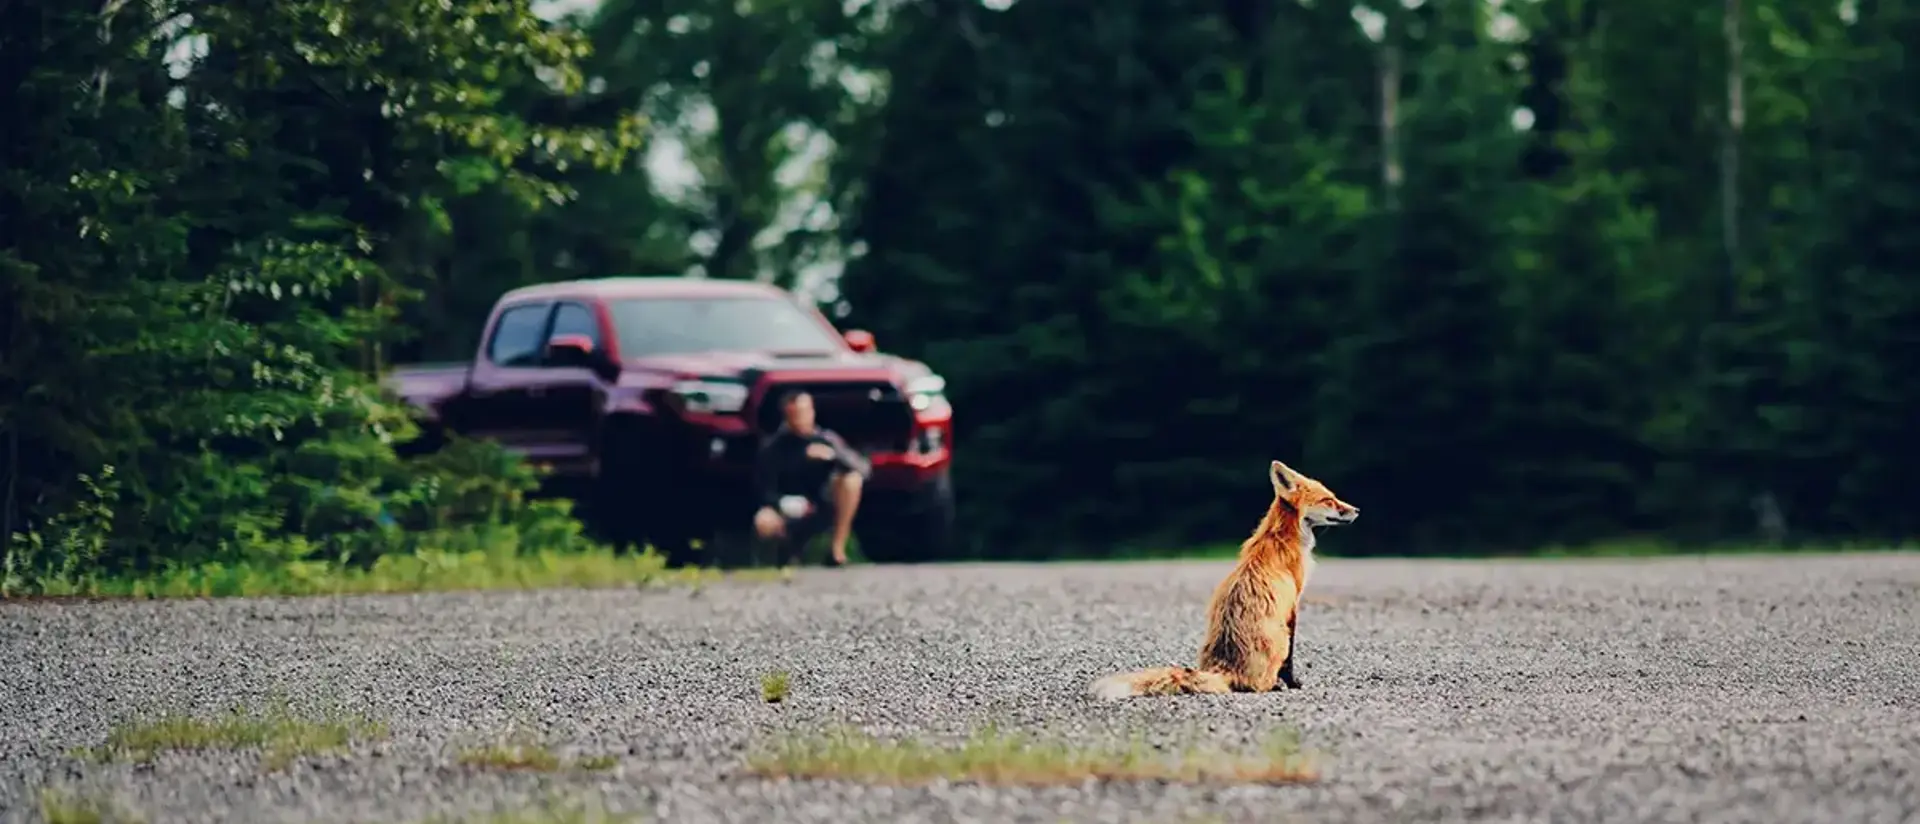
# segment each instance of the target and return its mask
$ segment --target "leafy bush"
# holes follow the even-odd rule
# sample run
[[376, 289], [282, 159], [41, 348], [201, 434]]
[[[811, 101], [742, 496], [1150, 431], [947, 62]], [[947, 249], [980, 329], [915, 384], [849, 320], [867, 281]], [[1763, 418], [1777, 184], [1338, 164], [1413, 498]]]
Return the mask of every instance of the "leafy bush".
[[[565, 201], [570, 190], [542, 175], [618, 162], [638, 143], [635, 118], [592, 129], [533, 123], [504, 104], [499, 89], [532, 89], [562, 97], [580, 90], [584, 41], [541, 22], [524, 0], [476, 5], [408, 0], [376, 7], [312, 0], [227, 8], [165, 0], [100, 10], [17, 4], [0, 11], [0, 50], [32, 70], [0, 106], [10, 128], [0, 158], [0, 454], [0, 593], [85, 591], [106, 581], [208, 570], [372, 569], [395, 554], [436, 551], [566, 552], [588, 547], [565, 506], [528, 500], [536, 481], [530, 469], [489, 444], [459, 443], [427, 460], [403, 461], [393, 447], [416, 434], [406, 407], [378, 387], [381, 348], [403, 333], [398, 312], [434, 274], [420, 252], [448, 236], [447, 200], [488, 191], [527, 205]], [[184, 70], [165, 61], [189, 37], [199, 58]]]

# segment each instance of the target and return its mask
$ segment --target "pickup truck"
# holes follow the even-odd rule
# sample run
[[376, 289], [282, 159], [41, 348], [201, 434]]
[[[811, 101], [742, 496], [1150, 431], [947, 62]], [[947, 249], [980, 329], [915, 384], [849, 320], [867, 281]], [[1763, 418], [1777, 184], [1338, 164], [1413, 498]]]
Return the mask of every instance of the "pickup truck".
[[496, 300], [471, 362], [396, 367], [386, 378], [387, 386], [410, 405], [423, 431], [406, 451], [435, 450], [448, 433], [492, 440], [549, 470], [549, 482], [572, 488], [586, 521], [623, 546], [650, 543], [677, 565], [690, 563], [695, 540], [711, 548], [719, 534], [748, 535], [755, 503], [750, 480], [760, 441], [783, 421], [778, 398], [800, 388], [814, 397], [817, 420], [868, 456], [873, 468], [856, 515], [855, 536], [862, 554], [879, 563], [939, 558], [951, 539], [955, 513], [950, 473], [952, 409], [944, 393], [945, 381], [924, 363], [878, 352], [872, 335], [862, 330], [839, 331], [818, 310], [782, 289], [756, 282], [658, 276], [586, 279], [516, 288]]

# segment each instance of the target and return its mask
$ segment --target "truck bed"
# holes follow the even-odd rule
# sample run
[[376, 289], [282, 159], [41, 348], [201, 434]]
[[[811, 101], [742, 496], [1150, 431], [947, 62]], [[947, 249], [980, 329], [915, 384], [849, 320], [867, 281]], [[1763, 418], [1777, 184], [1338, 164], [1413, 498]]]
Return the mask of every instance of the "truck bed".
[[468, 377], [469, 363], [461, 361], [443, 361], [395, 365], [383, 378], [383, 384], [404, 399], [417, 404], [443, 399], [459, 394], [465, 386]]

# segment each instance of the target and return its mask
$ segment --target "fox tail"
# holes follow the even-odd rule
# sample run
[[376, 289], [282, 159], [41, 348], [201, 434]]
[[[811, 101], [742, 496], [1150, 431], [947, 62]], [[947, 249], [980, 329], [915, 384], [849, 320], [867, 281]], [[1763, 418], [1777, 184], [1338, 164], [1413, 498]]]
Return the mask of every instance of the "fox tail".
[[1188, 694], [1210, 694], [1227, 693], [1232, 690], [1225, 674], [1186, 667], [1160, 667], [1105, 676], [1092, 682], [1088, 691], [1093, 698], [1104, 700], [1114, 700], [1138, 696], [1164, 696]]

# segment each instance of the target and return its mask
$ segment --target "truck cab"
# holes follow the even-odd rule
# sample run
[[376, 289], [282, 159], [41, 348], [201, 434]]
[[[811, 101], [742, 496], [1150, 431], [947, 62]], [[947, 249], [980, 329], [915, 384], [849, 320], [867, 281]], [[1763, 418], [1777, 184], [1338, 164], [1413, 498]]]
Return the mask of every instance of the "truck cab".
[[771, 284], [672, 277], [621, 277], [542, 284], [509, 291], [498, 299], [484, 327], [474, 359], [463, 366], [400, 367], [389, 376], [389, 385], [410, 404], [428, 433], [449, 432], [492, 440], [550, 470], [555, 485], [574, 490], [589, 521], [598, 521], [620, 543], [650, 542], [677, 562], [686, 560], [693, 540], [711, 543], [717, 532], [750, 524], [753, 502], [750, 481], [760, 442], [781, 425], [779, 398], [798, 389], [812, 394], [819, 423], [862, 451], [873, 465], [855, 525], [861, 551], [875, 561], [902, 561], [940, 554], [949, 539], [954, 515], [950, 468], [952, 415], [942, 378], [921, 362], [879, 352], [871, 335], [858, 329], [842, 333], [816, 309]]

